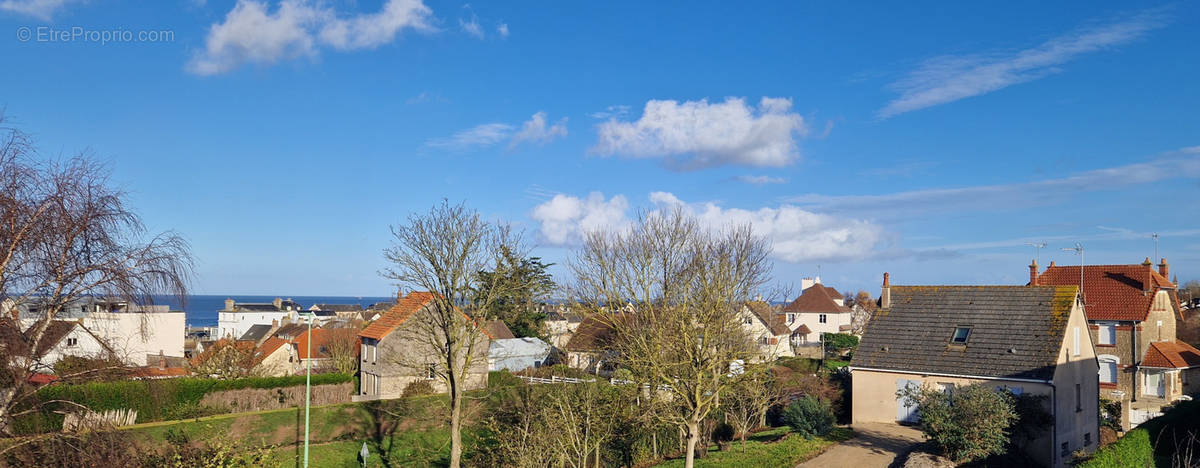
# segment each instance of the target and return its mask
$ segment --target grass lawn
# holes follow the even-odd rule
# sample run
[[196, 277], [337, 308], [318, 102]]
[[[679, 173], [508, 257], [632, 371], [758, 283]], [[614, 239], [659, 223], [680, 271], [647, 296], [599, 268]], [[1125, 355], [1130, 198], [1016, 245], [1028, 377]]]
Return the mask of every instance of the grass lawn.
[[[780, 427], [754, 434], [748, 439], [744, 453], [740, 441], [734, 441], [729, 451], [722, 452], [715, 446], [711, 446], [706, 456], [695, 461], [695, 467], [750, 467], [763, 468], [792, 467], [819, 454], [824, 449], [851, 437], [853, 433], [849, 428], [837, 428], [825, 437], [814, 438], [810, 440], [796, 434], [789, 433], [789, 427]], [[662, 467], [684, 467], [684, 458], [670, 460], [657, 466]]]
[[[394, 438], [380, 442], [372, 440], [349, 440], [310, 445], [310, 468], [353, 468], [360, 467], [357, 457], [365, 441], [370, 454], [367, 467], [402, 466], [444, 466], [449, 455], [449, 436], [448, 429], [428, 431], [406, 431], [397, 433]], [[303, 445], [280, 447], [274, 450], [276, 467], [303, 467]], [[464, 439], [469, 436], [464, 432]], [[389, 462], [384, 464], [384, 457]]]
[[838, 360], [832, 359], [825, 359], [825, 367], [829, 370], [836, 370], [849, 365], [849, 361]]

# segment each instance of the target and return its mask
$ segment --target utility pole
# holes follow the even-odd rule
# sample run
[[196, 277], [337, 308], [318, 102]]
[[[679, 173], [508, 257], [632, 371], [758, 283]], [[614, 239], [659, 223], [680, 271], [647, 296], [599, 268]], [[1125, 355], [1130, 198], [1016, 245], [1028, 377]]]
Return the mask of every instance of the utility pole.
[[311, 389], [311, 369], [312, 357], [311, 353], [312, 331], [312, 322], [314, 314], [308, 313], [308, 336], [306, 342], [306, 351], [308, 358], [306, 362], [305, 424], [304, 447], [304, 457], [303, 464], [304, 468], [309, 468], [309, 450], [310, 428], [310, 411]]
[[1154, 255], [1153, 259], [1154, 261], [1158, 261], [1159, 257], [1158, 247], [1158, 243], [1159, 235], [1156, 233], [1152, 233], [1151, 237], [1153, 238], [1154, 244]]

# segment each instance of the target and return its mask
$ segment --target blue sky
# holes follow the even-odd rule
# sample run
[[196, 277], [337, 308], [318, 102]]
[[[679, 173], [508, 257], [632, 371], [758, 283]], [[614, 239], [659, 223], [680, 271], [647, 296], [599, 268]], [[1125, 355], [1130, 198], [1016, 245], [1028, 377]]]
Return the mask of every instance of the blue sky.
[[8, 123], [32, 134], [47, 158], [88, 151], [106, 161], [152, 230], [177, 230], [191, 242], [197, 261], [196, 293], [387, 295], [395, 288], [379, 276], [390, 226], [446, 197], [523, 228], [540, 256], [561, 263], [586, 229], [618, 228], [638, 211], [682, 205], [713, 227], [748, 221], [773, 243], [776, 281], [790, 284], [818, 273], [835, 288], [877, 290], [883, 270], [898, 284], [1023, 284], [1035, 249], [1024, 244], [1045, 241], [1041, 262], [1077, 263], [1079, 257], [1059, 249], [1081, 242], [1089, 263], [1135, 263], [1155, 253], [1150, 233], [1159, 233], [1159, 251], [1182, 281], [1200, 278], [1200, 228], [1195, 200], [1200, 184], [1200, 59], [1199, 7], [1185, 3], [1008, 2], [992, 5], [763, 2], [549, 2], [471, 3], [407, 0], [167, 1], [0, 0], [0, 99]]

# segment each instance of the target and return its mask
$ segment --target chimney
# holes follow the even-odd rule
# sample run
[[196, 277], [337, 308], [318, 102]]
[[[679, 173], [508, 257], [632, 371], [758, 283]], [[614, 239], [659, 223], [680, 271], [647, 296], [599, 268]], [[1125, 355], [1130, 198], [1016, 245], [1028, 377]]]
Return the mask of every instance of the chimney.
[[277, 297], [272, 302], [274, 306], [277, 310], [282, 310], [282, 299]]
[[228, 297], [225, 301], [225, 310], [230, 311], [234, 310], [236, 304], [234, 300]]
[[1055, 262], [1053, 261], [1051, 261], [1049, 265], [1049, 268], [1052, 268], [1056, 266]]
[[880, 299], [880, 308], [885, 309], [890, 308], [890, 284], [889, 273], [885, 272], [883, 276], [883, 282]]
[[1162, 258], [1158, 266], [1158, 270], [1159, 274], [1165, 278], [1169, 278], [1169, 266], [1165, 258]]
[[1151, 267], [1153, 264], [1150, 259], [1149, 257], [1146, 257], [1143, 263], [1141, 264], [1147, 267]]
[[1038, 266], [1035, 258], [1029, 266], [1030, 277], [1029, 284], [1031, 286], [1038, 286]]

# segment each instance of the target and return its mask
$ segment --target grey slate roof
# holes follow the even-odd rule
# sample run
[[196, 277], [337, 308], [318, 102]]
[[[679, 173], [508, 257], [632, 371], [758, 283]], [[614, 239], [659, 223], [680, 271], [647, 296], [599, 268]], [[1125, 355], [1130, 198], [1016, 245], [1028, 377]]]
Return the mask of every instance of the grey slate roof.
[[253, 341], [257, 342], [265, 337], [267, 333], [271, 330], [272, 326], [265, 324], [257, 324], [250, 326], [247, 330], [239, 339], [239, 341]]
[[[852, 367], [923, 373], [939, 373], [988, 377], [1048, 380], [1052, 378], [1078, 288], [1074, 286], [891, 286], [891, 308], [876, 311], [852, 359]], [[949, 344], [955, 328], [960, 326], [971, 326], [971, 333], [965, 346]]]

